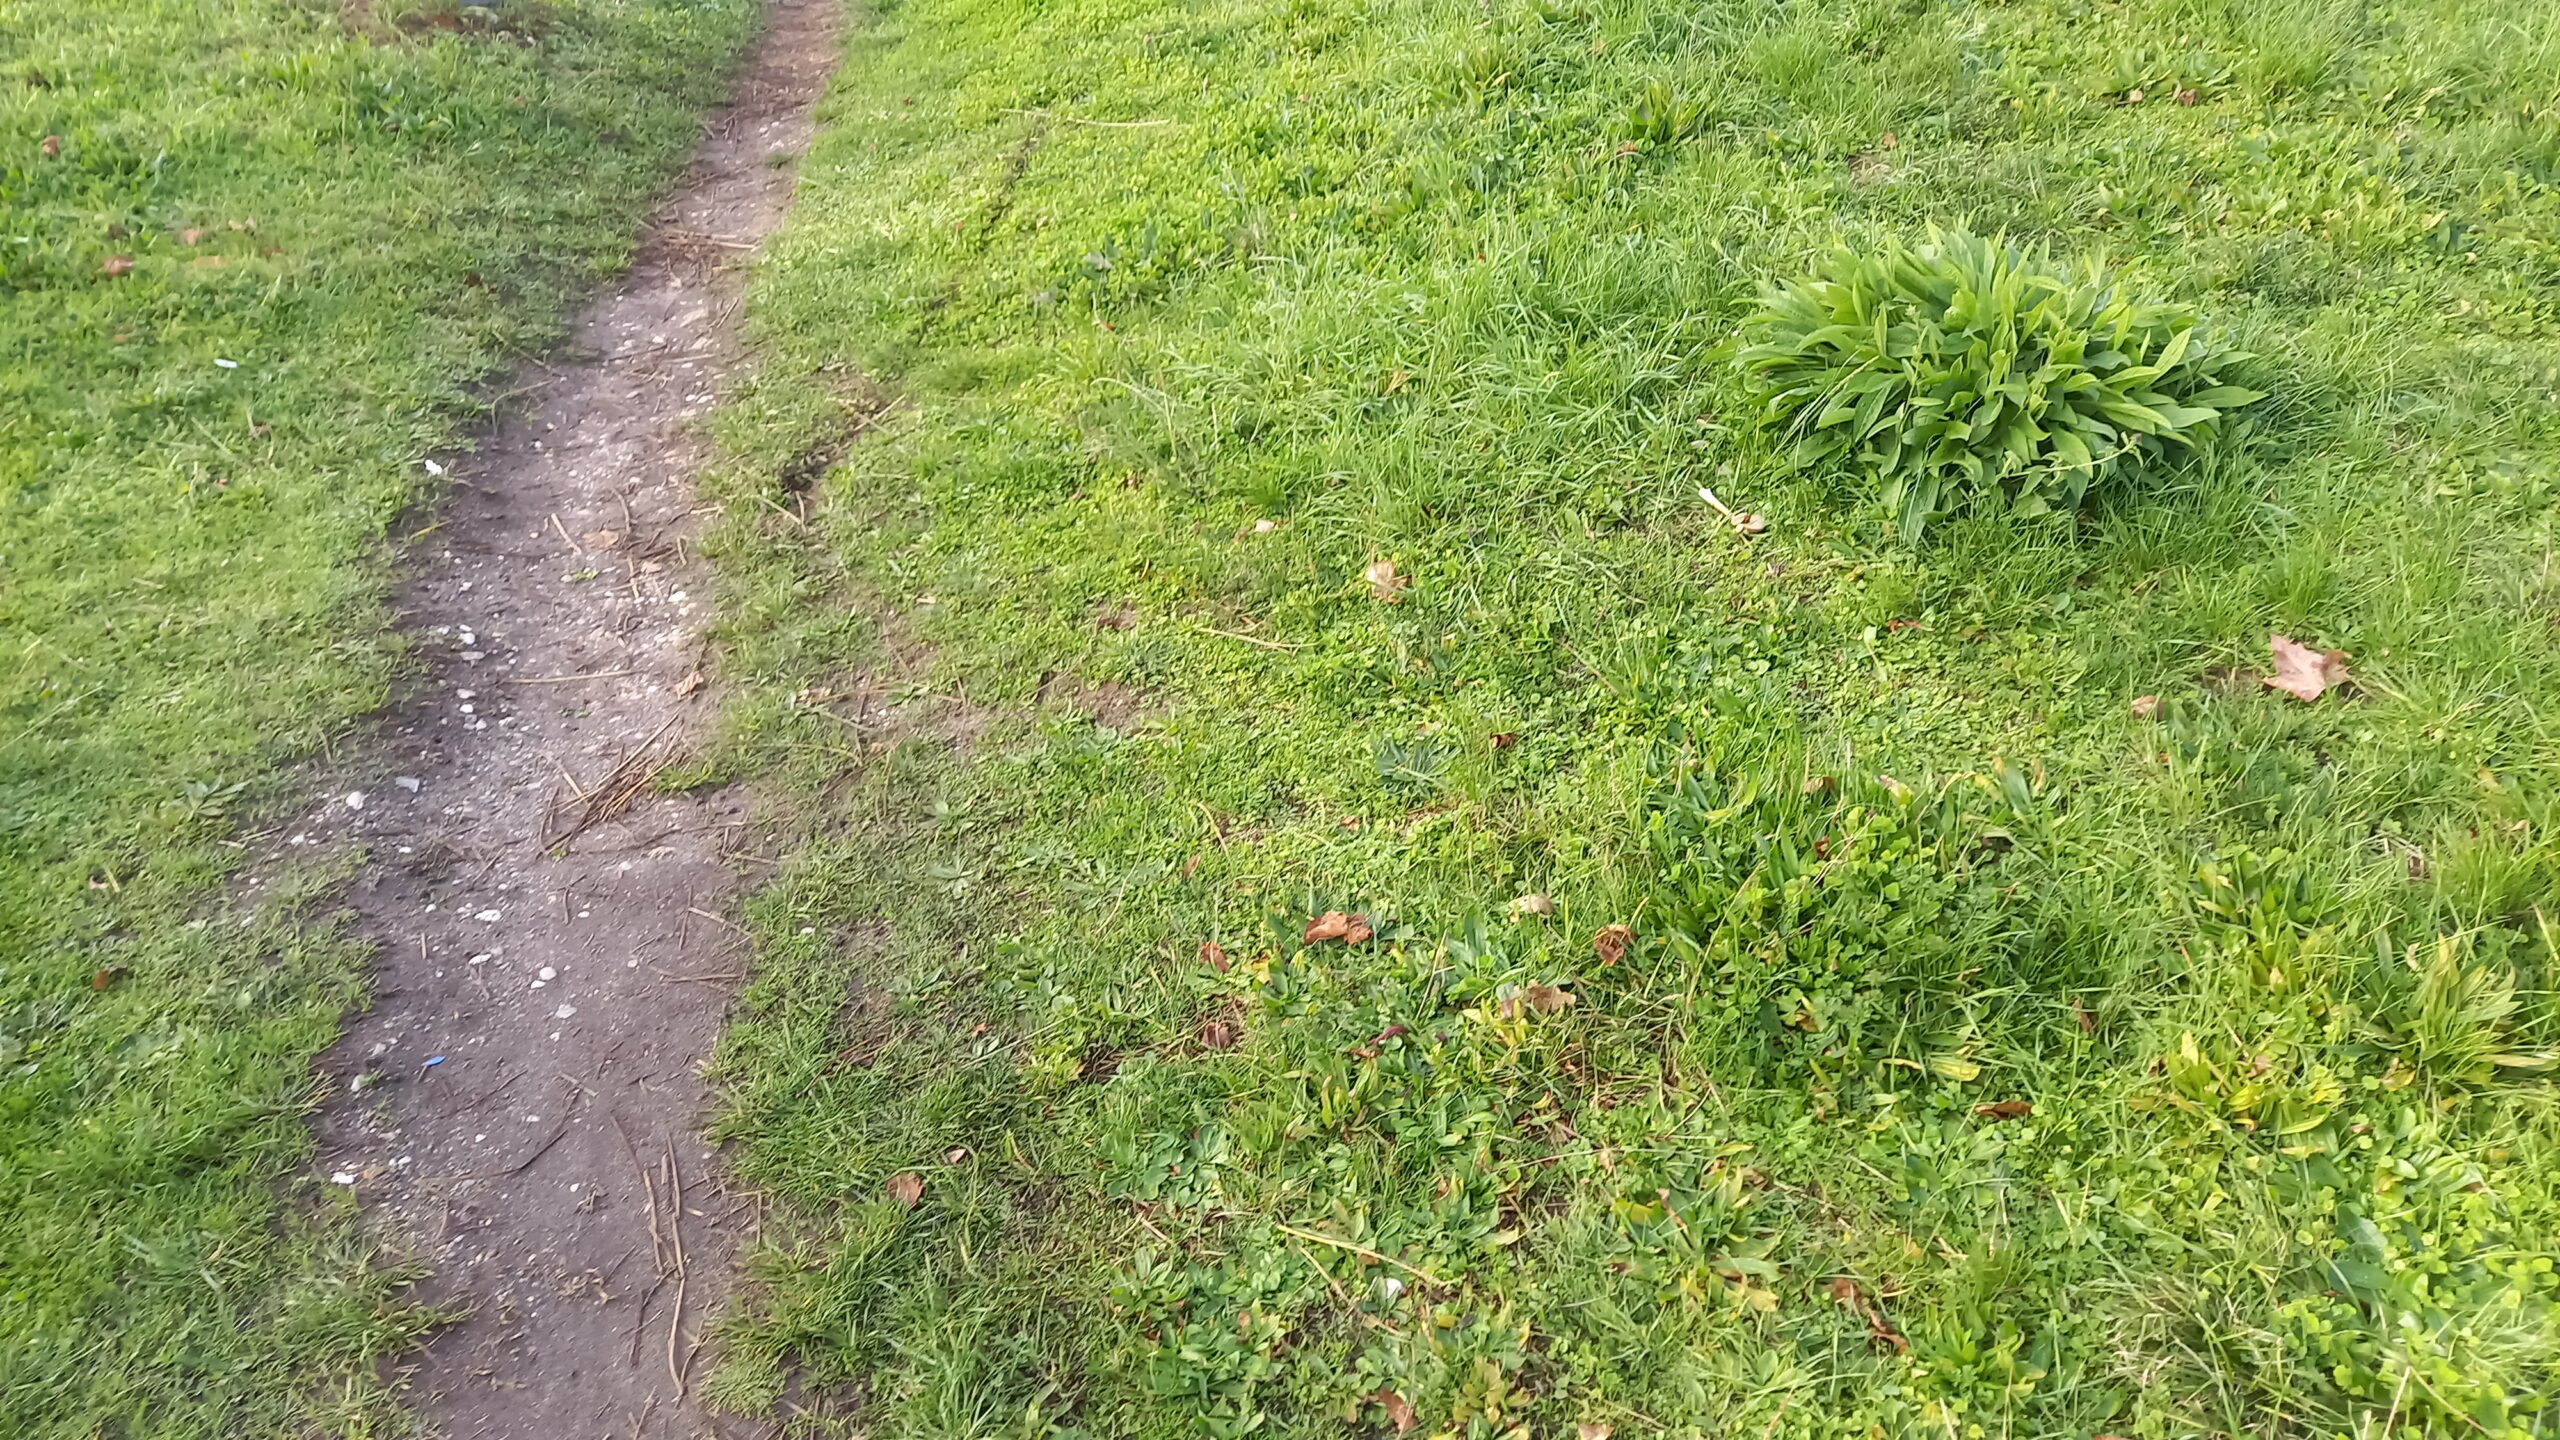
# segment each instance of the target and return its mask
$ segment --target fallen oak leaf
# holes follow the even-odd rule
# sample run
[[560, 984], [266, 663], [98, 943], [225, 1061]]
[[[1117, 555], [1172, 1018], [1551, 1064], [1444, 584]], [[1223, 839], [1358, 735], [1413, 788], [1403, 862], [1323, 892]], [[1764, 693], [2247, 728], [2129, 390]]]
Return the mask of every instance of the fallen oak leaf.
[[2023, 1118], [2032, 1113], [2033, 1107], [2031, 1102], [2013, 1099], [1974, 1106], [1973, 1112], [1976, 1116], [2002, 1121]]
[[1390, 1387], [1381, 1387], [1369, 1397], [1384, 1410], [1399, 1435], [1410, 1431], [1419, 1421], [1413, 1406]]
[[1630, 926], [1623, 924], [1612, 924], [1601, 929], [1594, 937], [1594, 949], [1602, 966], [1613, 966], [1623, 959], [1634, 939], [1634, 932]]
[[1302, 944], [1311, 945], [1328, 940], [1340, 940], [1349, 945], [1361, 944], [1371, 938], [1374, 931], [1364, 916], [1338, 911], [1328, 911], [1307, 925], [1302, 935]]
[[1363, 576], [1369, 586], [1372, 597], [1382, 602], [1393, 603], [1400, 601], [1403, 592], [1410, 586], [1411, 580], [1409, 576], [1399, 574], [1392, 560], [1381, 559], [1364, 567]]
[[920, 1201], [924, 1187], [923, 1177], [918, 1172], [906, 1171], [892, 1176], [884, 1185], [884, 1193], [888, 1199], [905, 1209], [913, 1209]]
[[2262, 684], [2290, 695], [2304, 703], [2316, 702], [2327, 689], [2350, 682], [2352, 678], [2345, 665], [2347, 653], [2342, 650], [2315, 651], [2282, 634], [2270, 634], [2269, 644], [2276, 672], [2263, 678]]
[[1198, 959], [1216, 972], [1222, 974], [1227, 973], [1232, 964], [1226, 952], [1215, 941], [1204, 941], [1199, 948]]

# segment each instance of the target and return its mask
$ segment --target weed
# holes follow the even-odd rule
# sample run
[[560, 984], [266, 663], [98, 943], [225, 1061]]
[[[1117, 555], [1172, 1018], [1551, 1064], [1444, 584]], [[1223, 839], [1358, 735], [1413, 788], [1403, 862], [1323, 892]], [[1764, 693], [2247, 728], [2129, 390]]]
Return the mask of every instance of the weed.
[[2074, 512], [2093, 489], [2135, 482], [2172, 455], [2210, 450], [2222, 437], [2224, 416], [2265, 396], [2219, 377], [2254, 358], [2199, 335], [2196, 317], [2175, 308], [2131, 301], [2094, 268], [2076, 276], [2006, 241], [1934, 229], [1927, 244], [1836, 256], [1812, 278], [1772, 291], [1748, 324], [1754, 342], [1738, 358], [1766, 390], [1763, 414], [1790, 437], [1797, 465], [1848, 464], [1865, 473], [1908, 542], [1938, 518], [1990, 504], [2022, 517]]

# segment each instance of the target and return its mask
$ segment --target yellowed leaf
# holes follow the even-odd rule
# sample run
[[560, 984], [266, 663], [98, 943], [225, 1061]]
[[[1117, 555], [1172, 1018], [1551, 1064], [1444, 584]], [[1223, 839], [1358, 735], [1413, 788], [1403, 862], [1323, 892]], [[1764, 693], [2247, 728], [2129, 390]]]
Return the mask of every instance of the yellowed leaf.
[[884, 1186], [884, 1193], [888, 1199], [905, 1209], [913, 1209], [920, 1201], [924, 1187], [924, 1179], [919, 1173], [908, 1171], [893, 1175]]
[[1411, 582], [1409, 577], [1398, 572], [1393, 561], [1382, 559], [1371, 563], [1364, 569], [1363, 574], [1374, 599], [1392, 603], [1399, 601]]

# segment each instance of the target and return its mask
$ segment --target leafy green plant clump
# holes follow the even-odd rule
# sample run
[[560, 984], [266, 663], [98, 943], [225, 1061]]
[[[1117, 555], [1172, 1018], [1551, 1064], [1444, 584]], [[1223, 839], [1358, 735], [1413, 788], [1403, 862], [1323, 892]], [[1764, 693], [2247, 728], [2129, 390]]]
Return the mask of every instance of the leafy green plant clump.
[[2208, 340], [2189, 310], [2125, 298], [2095, 264], [2077, 274], [2015, 244], [1933, 227], [1928, 244], [1838, 253], [1812, 276], [1770, 292], [1746, 329], [1753, 342], [1738, 357], [1765, 389], [1764, 416], [1792, 438], [1792, 460], [1803, 468], [1842, 464], [1874, 477], [1905, 541], [1916, 541], [1933, 519], [1999, 508], [2021, 515], [2071, 513], [2096, 488], [2134, 481], [2182, 452], [2204, 452], [2228, 438], [2224, 416], [2265, 396], [2219, 377], [2254, 357]]

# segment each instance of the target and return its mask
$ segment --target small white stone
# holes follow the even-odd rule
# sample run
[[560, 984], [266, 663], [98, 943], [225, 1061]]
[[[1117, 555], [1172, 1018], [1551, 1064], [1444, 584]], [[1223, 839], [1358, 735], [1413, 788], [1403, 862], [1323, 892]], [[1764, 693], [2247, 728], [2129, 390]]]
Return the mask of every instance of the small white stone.
[[554, 1018], [563, 1019], [571, 1018], [578, 1012], [574, 1005], [565, 1003], [558, 1006]]
[[483, 922], [497, 922], [501, 917], [501, 912], [496, 909], [485, 909], [476, 913], [474, 918]]
[[331, 1177], [332, 1183], [344, 1186], [353, 1186], [356, 1182], [356, 1178], [352, 1173], [343, 1170], [333, 1173]]
[[363, 792], [349, 792], [344, 798], [344, 802], [349, 809], [360, 810], [364, 807], [365, 800]]
[[555, 967], [545, 966], [537, 970], [538, 978], [544, 981], [548, 981], [558, 977]]
[[395, 778], [394, 784], [405, 791], [413, 794], [418, 792], [421, 788], [421, 782], [417, 777], [401, 776]]

